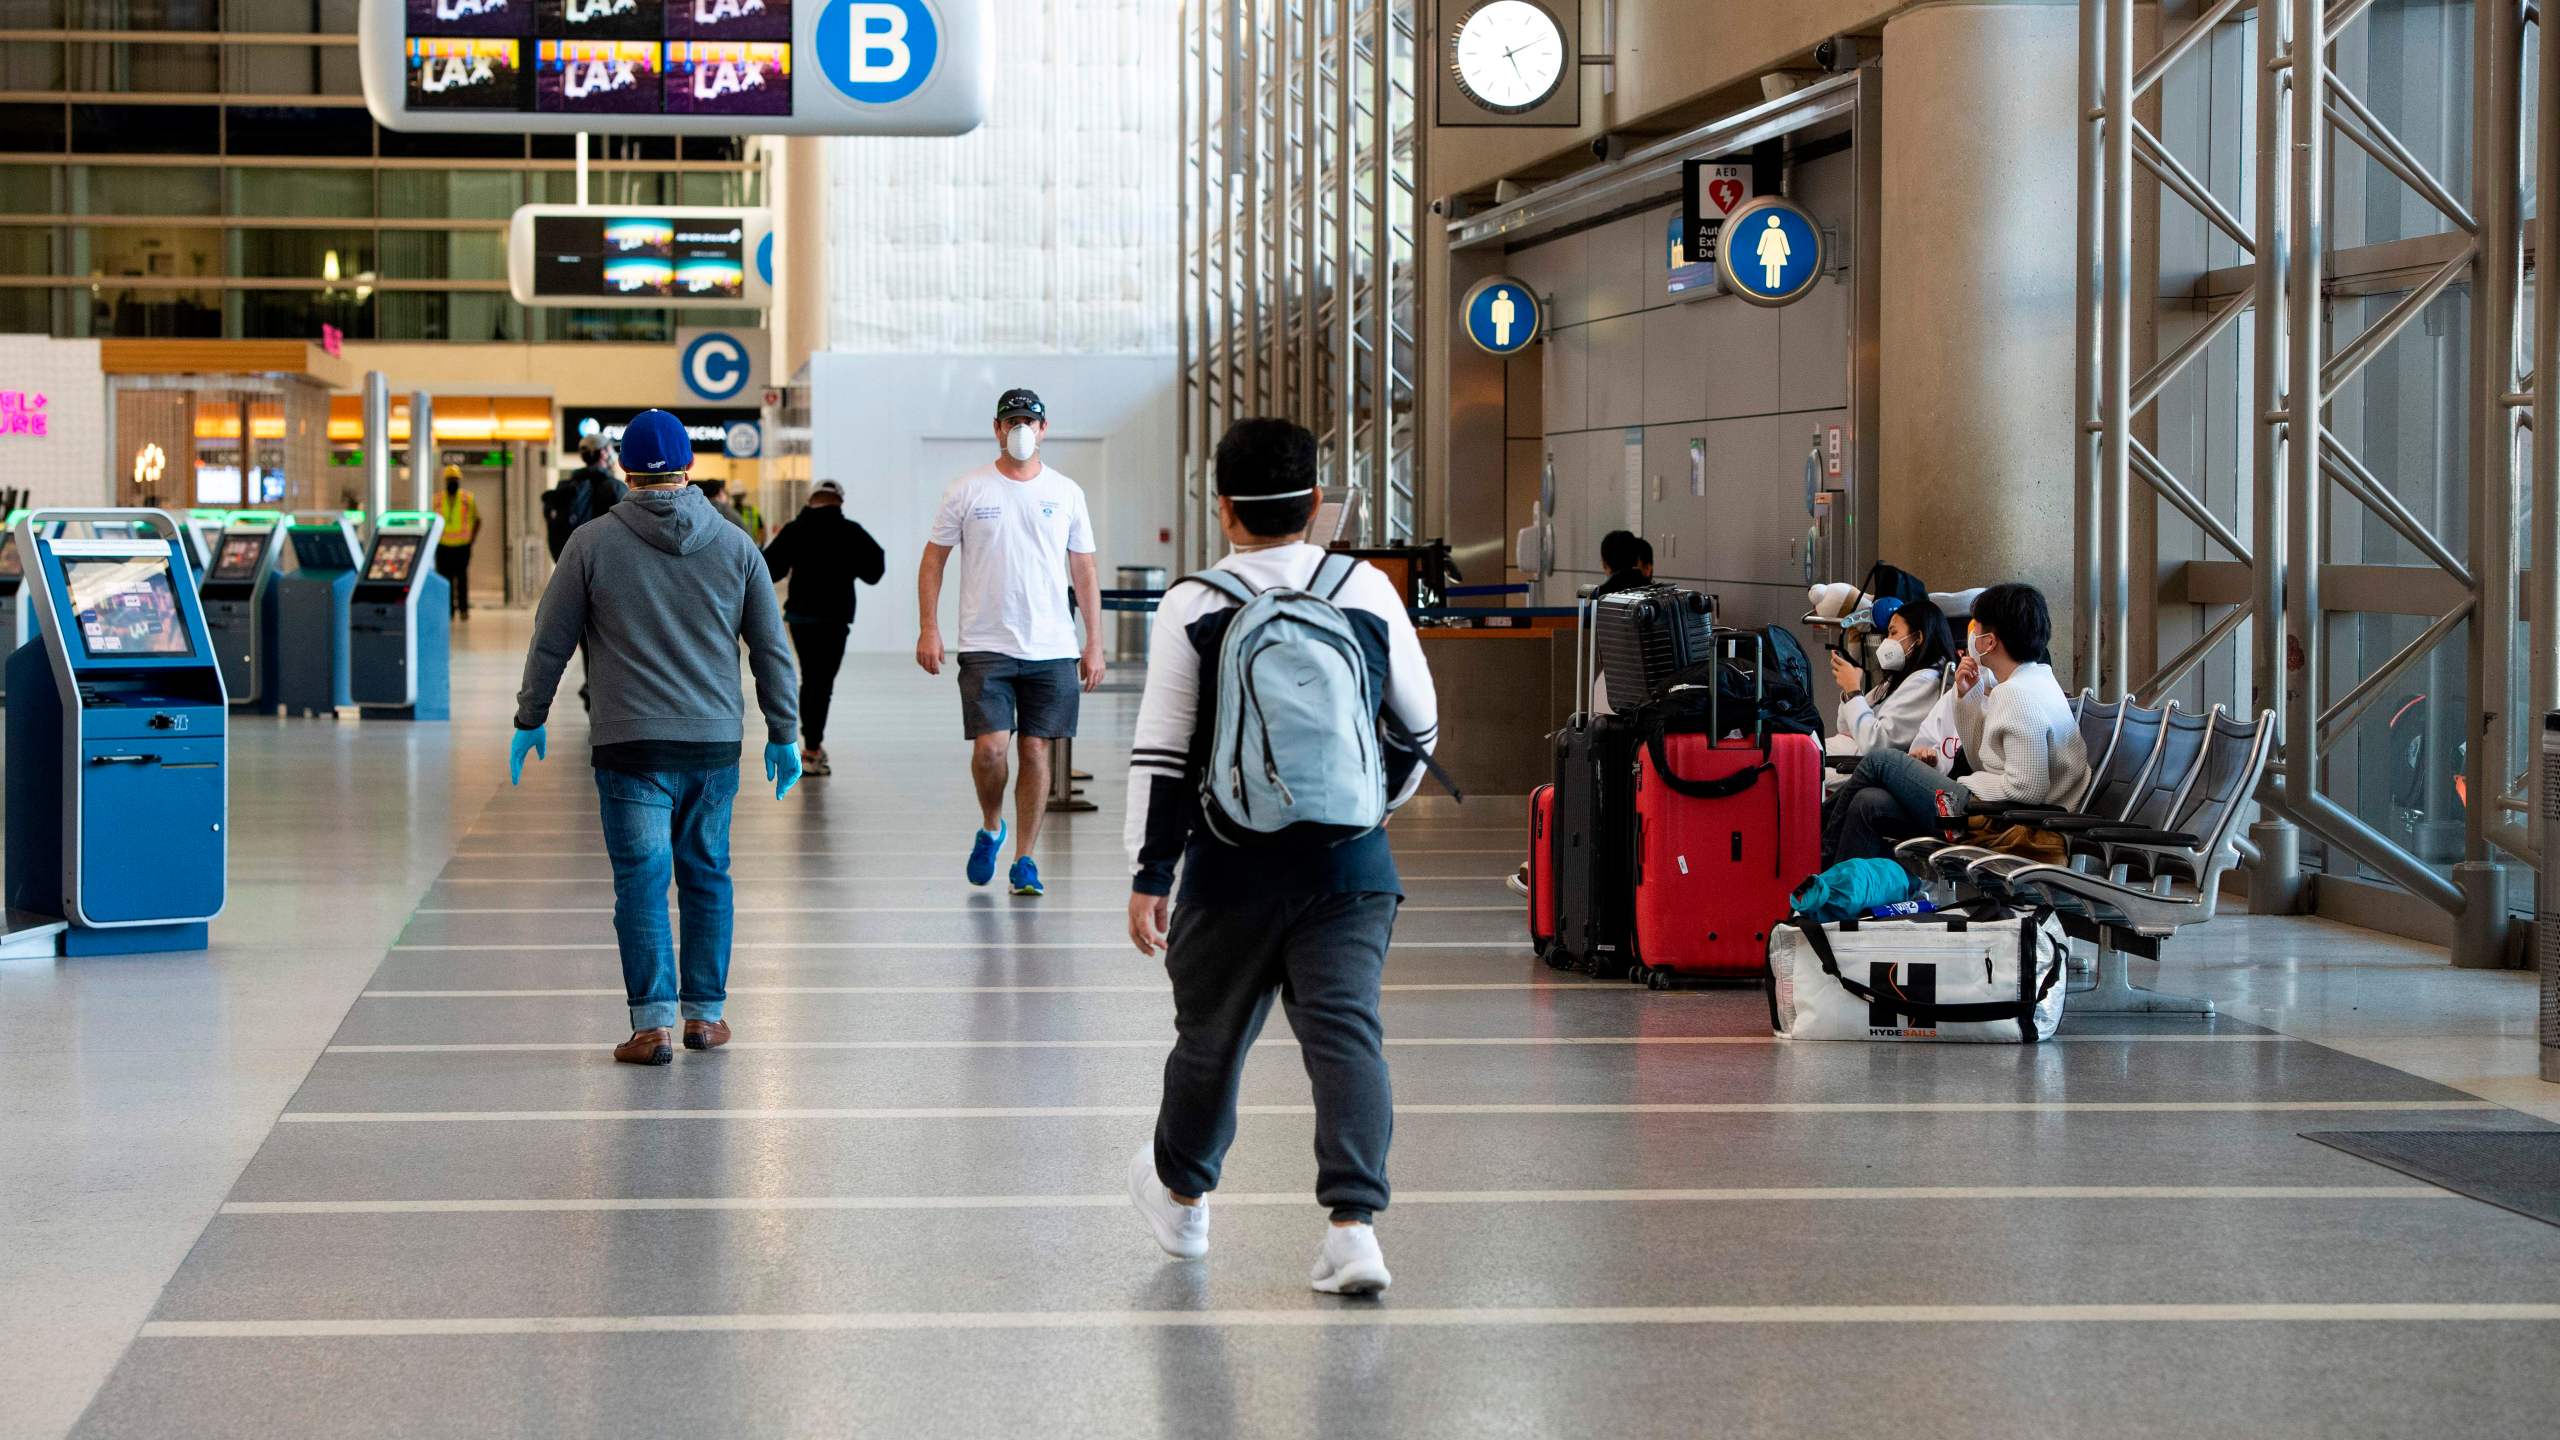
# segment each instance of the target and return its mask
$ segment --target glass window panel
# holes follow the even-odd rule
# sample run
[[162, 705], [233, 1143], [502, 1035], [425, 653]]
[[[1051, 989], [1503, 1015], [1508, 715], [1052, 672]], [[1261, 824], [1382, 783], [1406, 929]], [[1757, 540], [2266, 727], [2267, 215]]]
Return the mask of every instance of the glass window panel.
[[114, 278], [148, 278], [161, 281], [220, 277], [223, 272], [223, 232], [217, 228], [176, 228], [152, 226], [96, 226], [70, 229], [68, 274]]
[[57, 42], [34, 41], [0, 41], [0, 88], [15, 91], [55, 91], [62, 88], [65, 71], [64, 47]]
[[104, 337], [219, 338], [223, 333], [223, 313], [219, 290], [184, 291], [101, 288], [86, 293], [87, 334]]
[[369, 285], [377, 268], [375, 235], [370, 229], [243, 229], [231, 230], [229, 238], [231, 261], [229, 274], [242, 277], [290, 277]]
[[61, 273], [62, 232], [58, 228], [35, 226], [0, 226], [0, 274], [16, 276], [47, 276]]
[[76, 43], [69, 47], [70, 88], [87, 91], [123, 93], [213, 93], [221, 90], [221, 57], [217, 46], [179, 44]]
[[68, 23], [71, 28], [110, 30], [211, 30], [219, 28], [219, 0], [68, 0]]
[[303, 33], [353, 33], [356, 27], [357, 0], [224, 0], [224, 28], [236, 32]]
[[54, 317], [57, 299], [68, 292], [26, 288], [0, 289], [0, 333], [51, 333], [55, 331]]
[[505, 295], [492, 293], [394, 292], [377, 295], [378, 339], [395, 340], [512, 341], [524, 339], [524, 311]]
[[59, 213], [64, 210], [62, 171], [57, 166], [0, 166], [0, 211], [16, 214], [40, 214]]
[[25, 29], [53, 29], [63, 27], [65, 12], [65, 0], [0, 0], [0, 28]]
[[69, 212], [78, 214], [211, 215], [221, 212], [220, 171], [210, 166], [73, 166], [68, 171]]
[[387, 170], [382, 173], [382, 215], [390, 218], [508, 218], [521, 202], [520, 176], [512, 171], [449, 171]]
[[385, 157], [522, 159], [525, 152], [525, 137], [517, 134], [445, 134], [426, 132], [403, 132], [384, 129], [379, 132], [379, 153]]
[[215, 106], [82, 104], [71, 107], [73, 143], [79, 150], [100, 153], [181, 154], [218, 154], [220, 146], [220, 111]]
[[497, 231], [417, 231], [395, 230], [382, 233], [383, 274], [390, 279], [506, 279], [505, 235]]
[[544, 310], [548, 339], [560, 341], [632, 342], [664, 342], [673, 339], [671, 312], [661, 310], [551, 308]]
[[18, 152], [58, 152], [67, 149], [68, 135], [67, 108], [60, 104], [38, 103], [0, 104], [0, 138], [0, 148]]
[[744, 137], [732, 136], [680, 136], [680, 157], [688, 161], [743, 161], [746, 153], [746, 141]]
[[253, 107], [229, 106], [226, 117], [228, 152], [235, 155], [318, 155], [362, 157], [371, 155], [375, 128], [368, 114], [360, 109], [333, 107]]
[[374, 172], [368, 168], [321, 169], [285, 168], [241, 168], [226, 171], [230, 186], [230, 213], [239, 216], [329, 216], [370, 217], [373, 212]]
[[738, 172], [685, 172], [672, 177], [677, 184], [678, 204], [701, 206], [743, 206], [750, 203], [747, 199], [746, 175]]
[[303, 45], [260, 44], [226, 46], [227, 90], [233, 94], [267, 96], [271, 95], [362, 94], [355, 48], [342, 46], [322, 47]]
[[237, 291], [228, 296], [233, 331], [241, 338], [317, 338], [323, 325], [335, 326], [349, 339], [374, 339], [376, 305], [370, 293], [360, 300], [354, 290], [324, 291], [296, 290], [292, 291]]

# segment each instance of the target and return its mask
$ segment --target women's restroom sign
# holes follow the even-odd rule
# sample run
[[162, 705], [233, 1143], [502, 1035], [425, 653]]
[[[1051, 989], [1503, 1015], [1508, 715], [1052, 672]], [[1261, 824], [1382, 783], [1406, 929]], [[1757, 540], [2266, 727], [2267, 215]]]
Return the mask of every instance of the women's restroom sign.
[[1770, 307], [1789, 305], [1808, 292], [1821, 276], [1825, 259], [1823, 233], [1804, 209], [1781, 197], [1771, 196], [1749, 201], [1728, 218], [1717, 256], [1718, 274], [1725, 290], [1754, 304]]
[[1534, 292], [1516, 277], [1497, 275], [1477, 282], [1466, 294], [1462, 307], [1463, 322], [1470, 341], [1487, 354], [1506, 357], [1521, 352], [1536, 340], [1542, 328], [1542, 305]]

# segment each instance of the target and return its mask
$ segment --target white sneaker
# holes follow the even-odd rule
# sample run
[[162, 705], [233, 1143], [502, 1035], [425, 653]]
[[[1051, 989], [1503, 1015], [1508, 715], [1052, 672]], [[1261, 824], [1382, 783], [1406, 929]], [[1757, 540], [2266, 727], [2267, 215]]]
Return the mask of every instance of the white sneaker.
[[1159, 1246], [1171, 1257], [1186, 1260], [1201, 1259], [1208, 1251], [1209, 1212], [1205, 1204], [1188, 1206], [1177, 1203], [1156, 1174], [1152, 1142], [1141, 1145], [1130, 1164], [1128, 1187], [1133, 1204], [1147, 1222]]
[[1312, 1288], [1321, 1293], [1352, 1295], [1372, 1295], [1385, 1291], [1392, 1282], [1372, 1225], [1337, 1226], [1328, 1224], [1325, 1239], [1310, 1274]]
[[1506, 879], [1506, 888], [1515, 894], [1525, 898], [1532, 894], [1528, 876], [1528, 866], [1524, 864]]

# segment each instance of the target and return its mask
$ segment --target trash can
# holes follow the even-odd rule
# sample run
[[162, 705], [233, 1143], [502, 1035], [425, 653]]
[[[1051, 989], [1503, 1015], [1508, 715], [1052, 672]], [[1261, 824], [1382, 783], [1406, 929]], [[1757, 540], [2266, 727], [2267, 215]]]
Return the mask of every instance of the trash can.
[[[1152, 609], [1122, 609], [1117, 612], [1117, 625], [1113, 658], [1115, 662], [1128, 663], [1141, 662], [1146, 659], [1153, 614]], [[1154, 566], [1124, 566], [1118, 568], [1116, 588], [1123, 591], [1162, 591], [1168, 584], [1167, 568]]]

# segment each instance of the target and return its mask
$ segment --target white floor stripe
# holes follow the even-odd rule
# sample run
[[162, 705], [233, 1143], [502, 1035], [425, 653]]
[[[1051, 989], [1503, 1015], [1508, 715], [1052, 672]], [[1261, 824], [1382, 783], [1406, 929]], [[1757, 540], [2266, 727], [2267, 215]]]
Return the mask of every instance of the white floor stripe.
[[[1164, 1050], [1169, 1038], [1134, 1039], [958, 1039], [734, 1041], [723, 1048], [738, 1051]], [[1726, 1046], [1766, 1047], [1780, 1043], [1773, 1035], [1387, 1037], [1383, 1043], [1390, 1048]], [[579, 1041], [517, 1042], [332, 1044], [324, 1052], [336, 1055], [448, 1054], [579, 1052], [607, 1050], [624, 1038], [618, 1034]], [[2085, 1035], [2057, 1037], [2057, 1041], [2137, 1043], [2219, 1040], [2247, 1043], [2288, 1043], [2284, 1036], [2185, 1036]], [[1295, 1048], [1296, 1038], [1263, 1036], [1256, 1048]], [[1150, 988], [1161, 994], [1161, 987], [1129, 987], [1133, 991]], [[620, 993], [596, 990], [597, 996]]]
[[[811, 857], [850, 859], [874, 858], [910, 860], [916, 858], [915, 850], [842, 850], [823, 848], [772, 850], [731, 850], [732, 860]], [[602, 850], [474, 851], [457, 851], [449, 859], [471, 861], [562, 858], [609, 859], [609, 852]], [[1508, 855], [1517, 858], [1523, 854], [1521, 847], [1454, 849], [1397, 847], [1394, 852], [1399, 857], [1421, 855]]]
[[[1399, 1116], [1576, 1116], [1707, 1115], [1984, 1114], [2184, 1114], [2486, 1112], [2502, 1108], [2490, 1101], [2338, 1101], [2096, 1102], [1748, 1102], [1537, 1104], [1397, 1104]], [[286, 1111], [279, 1124], [371, 1124], [677, 1121], [923, 1121], [1145, 1118], [1157, 1115], [1156, 1105], [1125, 1106], [654, 1108], [570, 1110], [411, 1111]], [[1242, 1105], [1236, 1113], [1247, 1116], [1312, 1116], [1313, 1105]]]
[[[758, 941], [739, 947], [754, 952], [779, 951], [938, 951], [943, 950], [1048, 951], [1121, 951], [1137, 956], [1128, 939], [1081, 942], [952, 940], [887, 941]], [[442, 953], [619, 952], [615, 942], [544, 942], [526, 943], [405, 944], [392, 946], [392, 953]], [[1391, 943], [1390, 953], [1422, 949], [1455, 950], [1483, 950], [1517, 946], [1515, 939], [1490, 938], [1478, 941], [1420, 941]]]
[[[733, 911], [735, 916], [782, 915], [897, 914], [1029, 915], [1038, 914], [1125, 914], [1126, 904], [1103, 906], [1041, 905], [1036, 911], [1011, 905], [1009, 897], [1002, 897], [1009, 903], [950, 906], [736, 906]], [[614, 907], [535, 906], [531, 907], [449, 907], [417, 909], [415, 915], [612, 915]], [[1523, 914], [1522, 903], [1493, 905], [1401, 905], [1399, 915], [1442, 913], [1480, 913]]]
[[[1396, 1207], [1451, 1205], [1589, 1204], [1686, 1204], [2026, 1200], [2359, 1200], [2444, 1200], [2465, 1198], [2432, 1185], [2403, 1184], [2362, 1186], [2009, 1186], [1779, 1187], [1395, 1192]], [[1125, 1193], [1078, 1195], [928, 1196], [750, 1196], [722, 1197], [282, 1201], [233, 1201], [219, 1207], [223, 1215], [292, 1217], [370, 1215], [679, 1212], [845, 1212], [991, 1210], [1118, 1209], [1131, 1203]], [[1214, 1208], [1305, 1207], [1311, 1203], [1307, 1193], [1220, 1193], [1213, 1198]]]
[[[432, 883], [446, 885], [544, 884], [549, 885], [613, 885], [610, 875], [596, 876], [552, 877], [529, 876], [473, 877], [440, 876]], [[1499, 883], [1509, 878], [1509, 872], [1486, 875], [1429, 875], [1403, 874], [1400, 878], [1406, 883]], [[1129, 875], [1125, 869], [1085, 874], [1044, 874], [1046, 883], [1064, 880], [1104, 880], [1120, 882], [1124, 889]], [[732, 875], [734, 882], [792, 883], [808, 878], [803, 874], [776, 873], [765, 875]], [[844, 877], [856, 880], [911, 881], [947, 879], [940, 871], [910, 875], [875, 875]]]
[[[743, 995], [1163, 994], [1167, 995], [1169, 985], [1159, 984], [870, 986], [730, 986], [726, 992], [731, 999]], [[1631, 996], [1665, 1004], [1703, 997], [1701, 991], [1657, 995], [1622, 984], [1561, 982], [1493, 982], [1386, 984], [1380, 988], [1386, 992], [1449, 991], [1550, 991]], [[619, 987], [545, 987], [537, 988], [432, 989], [413, 990], [379, 989], [362, 992], [362, 999], [510, 999], [530, 997], [590, 997], [624, 999], [627, 993]]]
[[1033, 1330], [1296, 1329], [1354, 1327], [1441, 1328], [1609, 1326], [1989, 1324], [2560, 1323], [2560, 1303], [2272, 1303], [2196, 1304], [1546, 1307], [1433, 1309], [1375, 1305], [1257, 1310], [940, 1312], [730, 1315], [551, 1316], [147, 1322], [138, 1333], [142, 1339], [308, 1339], [705, 1333], [880, 1332]]

